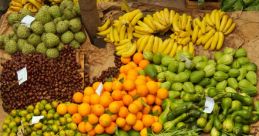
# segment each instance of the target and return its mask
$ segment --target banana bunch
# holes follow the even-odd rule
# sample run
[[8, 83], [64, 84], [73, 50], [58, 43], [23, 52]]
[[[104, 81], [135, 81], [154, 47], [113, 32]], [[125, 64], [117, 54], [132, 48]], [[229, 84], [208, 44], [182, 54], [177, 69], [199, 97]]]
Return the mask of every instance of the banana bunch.
[[113, 21], [113, 24], [110, 19], [107, 19], [105, 23], [100, 27], [98, 27], [99, 34], [98, 32], [97, 35], [105, 37], [105, 39], [104, 39], [106, 42], [117, 43], [121, 41], [122, 40], [127, 39], [132, 40], [134, 35], [136, 38], [136, 34], [132, 32], [134, 32], [135, 27], [134, 27], [137, 23], [143, 16], [143, 13], [139, 10], [138, 9], [131, 12], [129, 12], [119, 17], [119, 19]]
[[177, 52], [186, 51], [191, 52], [189, 53], [194, 54], [194, 46], [192, 42], [186, 43], [184, 47], [183, 45], [177, 43], [173, 38], [169, 38], [163, 41], [161, 38], [153, 35], [145, 35], [137, 40], [136, 45], [137, 45], [137, 49], [139, 52], [146, 51], [151, 51], [154, 53], [161, 53], [165, 55], [168, 55], [173, 57]]
[[124, 57], [129, 57], [133, 55], [136, 51], [137, 48], [136, 43], [137, 42], [133, 42], [133, 44], [130, 39], [125, 39], [123, 40], [122, 40], [118, 43], [115, 44], [116, 55]]
[[175, 14], [172, 20], [172, 25], [171, 29], [173, 32], [177, 32], [182, 31], [191, 32], [192, 30], [192, 18], [191, 16], [184, 13], [181, 16], [179, 13], [175, 13]]
[[10, 3], [9, 10], [14, 12], [18, 12], [22, 9], [26, 9], [33, 13], [36, 13], [44, 3], [44, 1], [42, 0], [12, 0]]
[[205, 49], [213, 50], [217, 49], [216, 50], [222, 49], [221, 48], [223, 44], [225, 35], [227, 35], [233, 31], [236, 25], [231, 18], [222, 11], [220, 10], [214, 10], [210, 13], [205, 14], [205, 15], [202, 20], [200, 18], [196, 18], [193, 20], [193, 24], [192, 41], [194, 43], [197, 45], [203, 45]]

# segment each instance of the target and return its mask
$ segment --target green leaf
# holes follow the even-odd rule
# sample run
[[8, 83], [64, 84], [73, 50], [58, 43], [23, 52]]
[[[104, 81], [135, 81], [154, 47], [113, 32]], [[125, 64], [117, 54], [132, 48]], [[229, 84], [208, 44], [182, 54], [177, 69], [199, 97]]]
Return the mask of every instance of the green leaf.
[[244, 2], [243, 4], [242, 0], [237, 0], [235, 4], [234, 3], [233, 8], [235, 11], [242, 10], [243, 10], [244, 6]]
[[224, 11], [228, 11], [232, 10], [232, 8], [233, 4], [238, 0], [223, 0], [222, 3], [221, 9]]

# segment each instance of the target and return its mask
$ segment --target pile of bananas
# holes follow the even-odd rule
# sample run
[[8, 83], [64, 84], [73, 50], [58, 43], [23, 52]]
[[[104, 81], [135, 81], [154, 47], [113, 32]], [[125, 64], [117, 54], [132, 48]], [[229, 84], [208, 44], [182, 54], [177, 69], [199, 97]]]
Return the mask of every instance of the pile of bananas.
[[123, 40], [122, 40], [118, 43], [115, 44], [116, 54], [116, 55], [124, 57], [129, 57], [131, 56], [136, 52], [137, 48], [135, 40], [133, 43], [130, 39], [125, 39]]
[[8, 10], [10, 11], [17, 12], [18, 12], [22, 9], [26, 9], [33, 13], [35, 13], [39, 10], [42, 5], [44, 5], [44, 0], [11, 0], [10, 5]]
[[236, 25], [231, 18], [222, 11], [218, 10], [214, 10], [210, 13], [207, 13], [203, 18], [201, 21], [199, 18], [194, 19], [193, 24], [194, 29], [193, 32], [192, 37], [192, 41], [197, 45], [204, 45], [204, 49], [214, 50], [216, 49], [217, 50], [221, 49], [222, 46], [224, 41], [224, 36], [230, 34], [234, 29]]
[[[187, 51], [194, 55], [195, 50], [194, 45], [204, 45], [205, 49], [215, 50], [215, 49], [219, 50], [222, 46], [224, 41], [224, 35], [231, 33], [234, 29], [236, 25], [230, 17], [223, 12], [219, 10], [214, 10], [210, 13], [208, 13], [204, 16], [202, 20], [198, 18], [193, 19], [191, 16], [184, 13], [181, 15], [173, 10], [168, 10], [166, 7], [164, 10], [158, 11], [151, 15], [146, 15], [145, 18], [141, 11], [137, 9], [131, 12], [129, 12], [121, 16], [116, 20], [112, 21], [108, 18], [102, 26], [98, 28], [99, 32], [98, 35], [103, 36], [105, 41], [115, 44], [117, 53], [124, 47], [128, 50], [130, 46], [136, 44], [136, 48], [139, 51], [151, 51], [155, 53], [158, 52], [171, 56], [173, 56], [178, 52], [183, 51]], [[153, 35], [158, 34], [163, 35], [171, 29], [172, 33], [169, 38], [163, 40], [159, 37]], [[122, 53], [118, 53], [119, 56]], [[135, 47], [132, 47], [133, 50]], [[130, 43], [124, 42], [126, 41]]]

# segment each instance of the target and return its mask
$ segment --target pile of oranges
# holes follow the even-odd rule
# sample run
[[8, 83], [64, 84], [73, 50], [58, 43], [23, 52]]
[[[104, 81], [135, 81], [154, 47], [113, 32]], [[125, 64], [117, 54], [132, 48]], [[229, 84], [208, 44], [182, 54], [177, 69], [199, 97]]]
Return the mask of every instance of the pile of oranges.
[[122, 63], [124, 64], [120, 69], [119, 76], [111, 81], [103, 82], [103, 88], [100, 96], [95, 91], [101, 83], [100, 82], [96, 82], [91, 86], [85, 88], [83, 92], [76, 92], [73, 96], [74, 103], [64, 104], [60, 104], [57, 108], [57, 112], [62, 115], [68, 113], [72, 115], [72, 119], [74, 123], [78, 124], [78, 130], [82, 133], [87, 133], [91, 136], [105, 133], [110, 134], [114, 134], [117, 128], [127, 131], [132, 129], [140, 132], [141, 136], [147, 135], [147, 128], [151, 128], [154, 133], [159, 133], [162, 129], [162, 125], [158, 119], [162, 111], [162, 101], [168, 97], [168, 90], [159, 87], [160, 83], [153, 80], [147, 76], [141, 74], [143, 70], [149, 63], [149, 61], [144, 59], [142, 53], [137, 53], [131, 58], [121, 58]]

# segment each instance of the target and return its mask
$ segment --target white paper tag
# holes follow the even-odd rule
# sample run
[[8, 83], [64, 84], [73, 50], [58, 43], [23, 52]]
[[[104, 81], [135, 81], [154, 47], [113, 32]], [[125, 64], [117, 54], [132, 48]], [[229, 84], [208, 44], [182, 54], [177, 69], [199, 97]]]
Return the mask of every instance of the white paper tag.
[[215, 102], [214, 103], [214, 99], [210, 97], [206, 96], [205, 107], [204, 112], [207, 113], [211, 113], [213, 111]]
[[96, 90], [96, 93], [100, 96], [102, 92], [103, 88], [103, 84], [101, 83], [100, 83]]
[[35, 18], [29, 15], [27, 15], [21, 20], [21, 24], [25, 25], [26, 27], [30, 27], [31, 23], [35, 20]]
[[17, 76], [19, 85], [20, 85], [24, 82], [27, 81], [27, 70], [25, 66], [24, 68], [18, 71], [17, 72]]
[[38, 123], [40, 120], [44, 118], [44, 116], [33, 116], [31, 121], [31, 125]]

